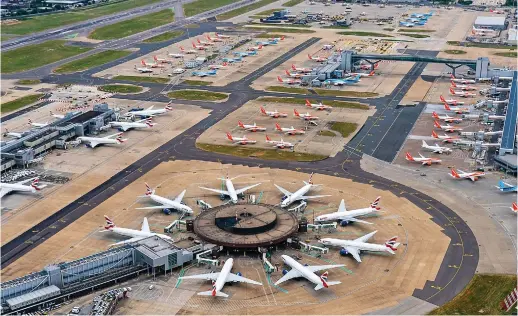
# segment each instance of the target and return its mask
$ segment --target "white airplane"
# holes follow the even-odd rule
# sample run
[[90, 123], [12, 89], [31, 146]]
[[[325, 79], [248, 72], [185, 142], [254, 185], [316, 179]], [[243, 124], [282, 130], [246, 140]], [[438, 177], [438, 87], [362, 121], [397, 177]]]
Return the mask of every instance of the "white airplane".
[[256, 46], [252, 46], [247, 48], [247, 51], [253, 51], [262, 50], [263, 46], [264, 45], [259, 44], [261, 45]]
[[474, 80], [463, 79], [457, 78], [451, 74], [450, 77], [452, 82], [464, 84], [474, 84], [477, 82]]
[[222, 39], [218, 37], [212, 38], [208, 35], [205, 37], [211, 42], [223, 42], [223, 40]]
[[333, 108], [330, 106], [322, 104], [322, 102], [315, 104], [311, 103], [307, 98], [305, 101], [306, 106], [314, 109], [321, 110], [330, 110]]
[[383, 244], [378, 244], [366, 243], [370, 238], [378, 232], [375, 231], [368, 234], [353, 240], [347, 240], [331, 238], [324, 238], [319, 240], [320, 243], [326, 246], [337, 247], [343, 248], [340, 253], [345, 255], [350, 253], [356, 261], [360, 263], [362, 262], [360, 256], [361, 251], [376, 252], [387, 252], [394, 255], [396, 250], [400, 243], [396, 242], [397, 240], [397, 236], [392, 237]]
[[150, 128], [157, 124], [151, 122], [151, 117], [148, 118], [133, 122], [121, 122], [115, 121], [107, 123], [113, 128], [117, 128], [121, 131], [125, 132], [129, 130], [130, 129], [137, 128]]
[[117, 227], [113, 221], [106, 215], [104, 215], [106, 222], [105, 230], [99, 232], [112, 232], [124, 236], [131, 238], [111, 245], [120, 245], [135, 242], [149, 237], [156, 236], [171, 241], [174, 239], [166, 235], [151, 232], [148, 222], [147, 218], [145, 216], [142, 225], [141, 230], [130, 229]]
[[216, 44], [211, 42], [201, 41], [198, 37], [197, 40], [198, 44], [205, 46], [212, 46]]
[[220, 69], [228, 66], [228, 63], [226, 62], [224, 62], [220, 65], [212, 64], [207, 67], [211, 70]]
[[285, 70], [286, 77], [287, 76], [291, 78], [295, 78], [298, 79], [302, 78], [306, 76], [305, 74], [297, 73], [298, 72], [292, 73], [291, 73], [287, 70]]
[[433, 129], [432, 131], [432, 137], [439, 139], [443, 142], [453, 143], [460, 140], [462, 139], [460, 137], [444, 135], [438, 135]]
[[300, 129], [295, 129], [292, 125], [290, 128], [286, 128], [282, 127], [277, 123], [276, 124], [276, 130], [280, 131], [289, 135], [296, 135], [305, 134], [305, 131]]
[[377, 213], [380, 212], [379, 202], [382, 197], [377, 197], [374, 201], [369, 207], [365, 208], [348, 211], [345, 206], [345, 202], [343, 198], [337, 211], [337, 212], [330, 213], [318, 216], [315, 218], [315, 222], [332, 222], [336, 221], [340, 222], [340, 225], [343, 226], [347, 225], [351, 222], [357, 222], [367, 224], [372, 224], [372, 223], [362, 220], [356, 218], [359, 217]]
[[164, 68], [164, 66], [155, 62], [153, 63], [146, 63], [145, 60], [141, 60], [141, 64], [145, 67], [158, 68]]
[[421, 163], [423, 165], [427, 165], [429, 166], [433, 164], [431, 163], [441, 163], [442, 161], [441, 159], [430, 157], [425, 157], [418, 153], [420, 157], [413, 157], [408, 151], [406, 154], [406, 160], [408, 161]]
[[444, 108], [445, 110], [453, 112], [457, 114], [462, 114], [469, 113], [470, 111], [470, 109], [466, 107], [454, 106], [450, 106], [449, 104], [445, 103], [444, 104]]
[[257, 142], [256, 140], [248, 139], [245, 134], [243, 137], [235, 137], [231, 135], [231, 134], [227, 132], [226, 134], [227, 138], [235, 144], [247, 145], [248, 144], [254, 144]]
[[184, 54], [180, 53], [171, 53], [167, 52], [168, 56], [175, 58], [184, 58], [185, 56]]
[[231, 36], [221, 34], [217, 33], [215, 33], [215, 37], [219, 38], [226, 39], [230, 38]]
[[256, 125], [255, 121], [253, 125], [244, 124], [240, 121], [238, 121], [238, 125], [239, 127], [251, 132], [264, 131], [266, 131], [266, 128], [261, 126]]
[[266, 111], [261, 105], [260, 110], [263, 115], [271, 116], [269, 117], [276, 118], [282, 117], [286, 117], [289, 115], [286, 113], [278, 112], [277, 110], [271, 111]]
[[172, 200], [162, 197], [155, 194], [155, 189], [151, 189], [149, 185], [145, 183], [146, 187], [146, 191], [145, 195], [140, 197], [148, 197], [155, 202], [156, 202], [162, 205], [158, 206], [152, 206], [148, 207], [136, 208], [137, 209], [160, 209], [164, 210], [164, 213], [169, 214], [171, 209], [173, 209], [183, 213], [184, 214], [193, 214], [193, 209], [182, 203], [182, 200], [187, 190], [183, 190], [174, 200]]
[[450, 176], [454, 178], [455, 179], [469, 179], [473, 181], [477, 181], [479, 177], [484, 176], [485, 176], [485, 173], [483, 172], [471, 172], [467, 173], [462, 171], [463, 170], [455, 170], [455, 168], [451, 168], [451, 171]]
[[313, 61], [320, 62], [325, 62], [329, 59], [328, 58], [319, 56], [314, 57], [309, 54], [308, 53], [308, 58]]
[[513, 202], [512, 205], [512, 207], [510, 207], [512, 211], [518, 214], [518, 204], [515, 202]]
[[[195, 54], [198, 52], [194, 49], [185, 50], [182, 46], [181, 47], [180, 45], [180, 50], [182, 53], [189, 54]], [[194, 43], [193, 45], [195, 46]]]
[[173, 110], [173, 109], [171, 105], [172, 100], [162, 109], [153, 109], [154, 105], [144, 110], [131, 111], [126, 113], [125, 116], [128, 117], [132, 117], [137, 116], [146, 117], [158, 115], [166, 113]]
[[203, 187], [199, 187], [199, 188], [207, 190], [218, 193], [218, 194], [225, 195], [230, 197], [232, 203], [236, 204], [238, 201], [238, 196], [243, 194], [246, 191], [260, 185], [262, 183], [259, 183], [252, 185], [236, 190], [233, 185], [232, 180], [236, 178], [229, 178], [228, 173], [226, 177], [227, 178], [222, 178], [220, 179], [225, 181], [226, 190], [221, 190]]
[[[109, 135], [105, 137], [91, 137], [81, 136], [77, 137], [77, 140], [86, 145], [87, 147], [94, 148], [99, 145], [110, 144], [121, 144], [127, 140], [122, 138], [122, 133], [119, 133], [115, 134]], [[115, 137], [115, 139], [112, 138]]]
[[451, 88], [458, 89], [465, 91], [473, 91], [477, 90], [477, 88], [473, 86], [467, 85], [459, 85], [452, 81], [451, 82]]
[[279, 76], [278, 75], [277, 79], [279, 82], [287, 84], [300, 84], [301, 82], [301, 80], [297, 79], [283, 79]]
[[55, 118], [60, 119], [62, 119], [66, 116], [65, 115], [55, 114], [51, 111], [50, 110], [50, 115]]
[[314, 185], [312, 180], [313, 172], [310, 177], [308, 182], [303, 181], [305, 185], [293, 193], [283, 188], [276, 184], [274, 184], [284, 195], [281, 203], [281, 207], [283, 208], [288, 206], [294, 202], [303, 200], [321, 198], [331, 196], [329, 195], [322, 195], [308, 196], [304, 195], [307, 193], [313, 188], [321, 185]]
[[6, 128], [4, 135], [3, 133], [4, 138], [6, 136], [14, 137], [15, 138], [19, 138], [23, 137], [22, 134], [22, 133], [13, 132], [9, 132], [8, 128], [7, 130]]
[[466, 98], [471, 97], [476, 97], [476, 95], [477, 94], [468, 92], [462, 91], [456, 91], [451, 88], [450, 89], [450, 93], [457, 96]]
[[309, 73], [313, 71], [311, 68], [300, 68], [296, 67], [293, 63], [291, 67], [294, 71], [305, 73]]
[[135, 70], [136, 70], [140, 73], [152, 73], [153, 71], [152, 69], [145, 67], [141, 68], [143, 67], [137, 67], [136, 65], [134, 66]]
[[283, 141], [282, 137], [280, 141], [271, 140], [267, 134], [266, 136], [266, 142], [270, 144], [272, 144], [276, 147], [281, 149], [288, 148], [292, 148], [295, 146], [292, 143]]
[[478, 29], [474, 26], [473, 26], [471, 31], [472, 35], [482, 35], [482, 36], [486, 35], [493, 36], [497, 35], [497, 31], [489, 29]]
[[451, 132], [462, 131], [463, 129], [458, 127], [452, 126], [448, 124], [449, 125], [440, 125], [438, 121], [436, 121], [435, 119], [434, 124], [435, 127], [445, 131], [446, 132]]
[[339, 281], [334, 281], [330, 282], [327, 280], [328, 276], [328, 271], [324, 272], [321, 276], [317, 276], [315, 272], [329, 269], [341, 267], [345, 266], [344, 264], [334, 265], [322, 265], [306, 266], [301, 264], [292, 258], [286, 255], [280, 255], [284, 263], [292, 268], [289, 272], [288, 272], [280, 279], [274, 285], [278, 285], [286, 281], [294, 278], [303, 277], [314, 284], [316, 284], [314, 290], [319, 290], [323, 288], [327, 288], [332, 285], [336, 285], [342, 283]]
[[190, 279], [203, 279], [212, 281], [212, 290], [204, 292], [197, 293], [198, 295], [207, 296], [212, 296], [227, 297], [229, 296], [221, 291], [224, 286], [226, 282], [242, 282], [257, 285], [262, 285], [262, 283], [257, 282], [253, 280], [242, 277], [239, 272], [238, 274], [231, 273], [232, 268], [233, 264], [233, 258], [228, 258], [222, 268], [221, 272], [202, 274], [190, 276], [179, 277], [179, 280]]
[[434, 110], [432, 113], [432, 117], [437, 120], [443, 120], [448, 123], [455, 122], [453, 123], [458, 123], [462, 122], [462, 118], [452, 117], [447, 114], [443, 116], [438, 115]]
[[206, 50], [206, 47], [202, 46], [198, 46], [193, 42], [192, 41], [192, 45], [195, 50], [199, 50], [203, 51]]
[[32, 121], [29, 117], [28, 122], [28, 124], [31, 126], [39, 128], [42, 128], [47, 126], [51, 123], [48, 122], [42, 123], [36, 123], [32, 122]]
[[422, 141], [422, 145], [421, 147], [432, 152], [442, 154], [443, 152], [448, 153], [452, 152], [452, 149], [447, 147], [442, 147], [437, 144], [433, 145], [428, 145], [423, 139]]
[[375, 71], [374, 70], [369, 73], [357, 72], [353, 72], [345, 74], [345, 76], [349, 77], [353, 77], [360, 76], [360, 78], [367, 77], [371, 77], [375, 75]]
[[166, 63], [168, 64], [172, 62], [171, 60], [163, 58], [160, 58], [155, 55], [156, 56], [153, 56], [154, 59], [156, 63]]
[[295, 108], [294, 111], [294, 115], [299, 118], [303, 120], [310, 121], [318, 120], [319, 118], [318, 116], [314, 116], [309, 114], [309, 112], [308, 112], [304, 114], [300, 114]]
[[[37, 185], [39, 184], [39, 179], [37, 178], [33, 178], [29, 179], [14, 183], [0, 183], [0, 198], [1, 198], [11, 192], [18, 191], [23, 192], [27, 192], [36, 193], [46, 186], [45, 185], [41, 186]], [[24, 185], [24, 183], [28, 182], [32, 181], [30, 185]]]
[[441, 94], [440, 99], [443, 103], [445, 103], [449, 105], [463, 105], [464, 103], [463, 101], [459, 101], [455, 99], [445, 99]]

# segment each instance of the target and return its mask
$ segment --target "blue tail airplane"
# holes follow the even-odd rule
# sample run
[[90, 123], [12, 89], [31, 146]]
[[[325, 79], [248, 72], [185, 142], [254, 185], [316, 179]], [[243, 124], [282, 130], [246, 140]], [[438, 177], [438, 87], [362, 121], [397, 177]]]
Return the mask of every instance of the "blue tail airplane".
[[500, 191], [505, 192], [517, 192], [518, 190], [518, 186], [514, 185], [512, 185], [501, 180], [500, 180], [498, 184], [498, 186], [496, 186]]

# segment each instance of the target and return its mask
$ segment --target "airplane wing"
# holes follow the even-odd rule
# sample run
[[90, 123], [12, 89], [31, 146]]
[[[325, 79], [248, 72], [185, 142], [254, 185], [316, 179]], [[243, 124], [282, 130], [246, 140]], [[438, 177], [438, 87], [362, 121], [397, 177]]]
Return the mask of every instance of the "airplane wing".
[[377, 233], [377, 231], [374, 231], [370, 233], [356, 239], [353, 241], [362, 242], [367, 242], [371, 237]]
[[114, 134], [103, 137], [104, 138], [109, 139], [110, 138], [119, 136], [121, 133], [120, 132], [115, 134]]
[[152, 110], [154, 107], [154, 105], [150, 106], [150, 107], [145, 110], [147, 111]]
[[289, 191], [283, 188], [276, 184], [274, 184], [284, 195], [289, 197], [290, 196], [293, 194]]
[[0, 191], [0, 198], [1, 198], [12, 191], [13, 191], [13, 189], [7, 188], [1, 188]]
[[249, 189], [253, 188], [261, 184], [262, 183], [257, 183], [259, 184], [256, 184], [249, 186], [236, 190], [236, 194], [240, 194], [244, 192]]
[[345, 203], [344, 199], [342, 199], [338, 209], [338, 212], [343, 212], [347, 211], [346, 206], [345, 208]]
[[89, 140], [90, 147], [95, 148], [99, 143], [98, 142], [90, 141]]
[[221, 190], [209, 188], [203, 187], [199, 187], [199, 188], [215, 192], [221, 194], [229, 195], [229, 192], [225, 190]]
[[314, 199], [324, 197], [328, 197], [332, 195], [316, 195], [314, 196], [301, 196], [301, 199]]
[[282, 283], [286, 281], [295, 278], [304, 276], [297, 270], [292, 268], [291, 270], [275, 283], [275, 285], [277, 285]]
[[241, 282], [253, 284], [258, 285], [262, 285], [262, 283], [257, 282], [253, 280], [245, 278], [229, 272], [229, 273], [226, 279], [226, 282]]
[[[316, 272], [319, 271], [324, 270], [341, 267], [345, 266], [344, 264], [340, 264], [338, 265], [320, 265], [310, 266], [306, 266], [304, 267], [308, 269], [312, 272]], [[290, 272], [293, 271], [292, 269]]]
[[186, 190], [183, 190], [175, 199], [174, 201], [180, 203], [181, 203], [182, 200], [186, 192]]
[[136, 208], [137, 209], [163, 209], [170, 208], [169, 206], [161, 205], [159, 206], [152, 206], [148, 207]]
[[181, 279], [198, 279], [211, 280], [215, 281], [218, 277], [220, 274], [220, 272], [214, 272], [216, 273], [198, 274], [200, 275], [185, 276], [178, 278]]
[[133, 237], [135, 238], [131, 238], [120, 242], [114, 243], [116, 244], [112, 244], [109, 246], [120, 245], [121, 245], [129, 243], [136, 242], [146, 237]]
[[145, 217], [143, 221], [142, 228], [141, 226], [141, 231], [144, 232], [150, 233], [151, 232], [150, 229], [147, 218]]
[[361, 223], [368, 224], [373, 224], [373, 223], [351, 217], [343, 216], [344, 217], [339, 217], [340, 220], [344, 220], [348, 221]]
[[362, 262], [360, 257], [358, 249], [354, 247], [348, 246], [343, 248], [348, 252], [348, 253], [352, 255], [354, 259], [358, 262]]

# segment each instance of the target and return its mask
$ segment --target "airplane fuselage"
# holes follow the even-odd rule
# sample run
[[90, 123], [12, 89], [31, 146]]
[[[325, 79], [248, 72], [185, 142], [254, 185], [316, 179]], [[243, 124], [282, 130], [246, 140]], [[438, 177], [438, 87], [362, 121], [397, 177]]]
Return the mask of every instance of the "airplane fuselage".
[[147, 196], [152, 200], [169, 208], [173, 209], [190, 214], [192, 214], [193, 210], [188, 206], [178, 202], [153, 194]]
[[81, 136], [76, 138], [82, 142], [89, 144], [93, 148], [99, 145], [110, 144], [120, 144], [120, 142], [115, 139], [107, 138], [101, 138], [91, 137]]
[[315, 221], [322, 222], [333, 221], [337, 221], [344, 217], [353, 217], [364, 216], [372, 213], [376, 211], [376, 209], [374, 208], [368, 207], [370, 208], [366, 208], [348, 211], [338, 212], [331, 213], [315, 217]]
[[228, 193], [231, 200], [234, 204], [238, 202], [238, 197], [236, 193], [235, 189], [231, 180], [230, 179], [226, 179], [225, 182]]
[[157, 109], [155, 110], [147, 110], [135, 111], [127, 112], [126, 115], [133, 116], [150, 116], [163, 114], [167, 112], [167, 110], [165, 109]]
[[150, 126], [144, 123], [132, 122], [114, 122], [116, 121], [108, 123], [113, 127], [116, 127], [122, 129], [120, 130], [126, 131], [133, 128], [149, 128]]
[[304, 186], [295, 192], [290, 196], [284, 199], [281, 203], [281, 207], [286, 207], [296, 201], [301, 200], [302, 195], [303, 196], [311, 189], [312, 185], [310, 184], [305, 184]]
[[344, 240], [332, 238], [325, 238], [320, 240], [321, 243], [326, 246], [336, 247], [340, 247], [344, 248], [348, 246], [351, 246], [358, 249], [362, 251], [385, 252], [387, 252], [387, 246], [385, 245], [368, 243], [350, 240]]
[[216, 289], [216, 293], [222, 290], [226, 282], [226, 280], [233, 266], [233, 260], [234, 259], [230, 258], [225, 261], [225, 262], [219, 275], [215, 282]]
[[321, 278], [298, 262], [292, 258], [286, 255], [281, 255], [281, 257], [284, 263], [291, 267], [292, 269], [296, 269], [305, 278], [309, 281], [317, 285], [321, 285], [324, 286], [323, 282], [322, 282]]
[[37, 190], [33, 187], [29, 185], [17, 184], [4, 183], [0, 183], [0, 189], [3, 188], [8, 189], [12, 191], [29, 192], [33, 193], [37, 193]]
[[115, 227], [113, 227], [108, 229], [110, 231], [123, 236], [133, 238], [140, 237], [145, 238], [153, 236], [157, 236], [167, 240], [171, 240], [171, 237], [161, 234], [149, 232], [145, 232], [143, 231], [125, 228]]

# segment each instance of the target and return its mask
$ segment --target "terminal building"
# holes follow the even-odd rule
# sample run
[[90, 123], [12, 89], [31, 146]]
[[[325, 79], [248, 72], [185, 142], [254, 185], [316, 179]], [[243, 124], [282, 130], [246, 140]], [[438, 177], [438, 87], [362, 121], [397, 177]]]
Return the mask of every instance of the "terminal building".
[[505, 16], [492, 17], [488, 16], [478, 16], [475, 21], [474, 26], [475, 28], [488, 29], [496, 30], [501, 31], [499, 30], [504, 30], [507, 28], [507, 24]]

